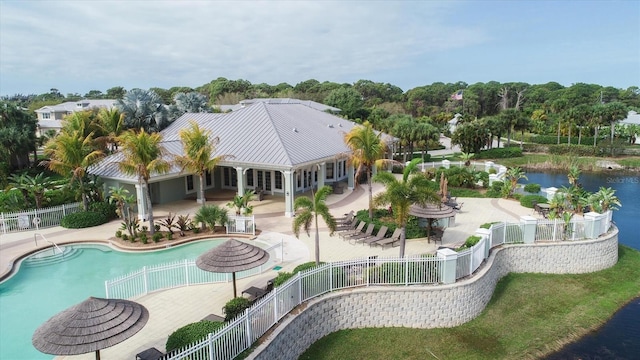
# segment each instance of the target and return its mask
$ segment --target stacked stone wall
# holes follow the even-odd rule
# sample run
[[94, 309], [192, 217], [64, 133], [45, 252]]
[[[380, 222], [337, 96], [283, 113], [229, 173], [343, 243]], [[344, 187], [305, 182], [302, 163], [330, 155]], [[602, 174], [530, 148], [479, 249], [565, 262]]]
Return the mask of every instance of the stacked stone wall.
[[584, 273], [597, 271], [613, 266], [618, 260], [618, 235], [617, 230], [595, 240], [527, 245], [512, 245], [494, 249], [485, 263], [471, 278], [448, 285], [391, 286], [358, 288], [334, 292], [308, 301], [300, 311], [286, 316], [270, 334], [261, 339], [262, 343], [248, 358], [253, 359], [296, 359], [312, 344], [321, 338], [335, 331], [354, 328], [385, 327], [434, 328], [456, 326], [472, 320], [482, 312], [493, 295], [497, 282], [509, 272], [565, 273]]

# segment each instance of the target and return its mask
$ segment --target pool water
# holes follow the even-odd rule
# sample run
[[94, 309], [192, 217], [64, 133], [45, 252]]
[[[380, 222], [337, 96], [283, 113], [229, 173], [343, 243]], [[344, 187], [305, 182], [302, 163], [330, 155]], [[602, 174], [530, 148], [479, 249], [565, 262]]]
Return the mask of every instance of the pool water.
[[0, 359], [6, 360], [33, 359], [50, 359], [54, 356], [41, 353], [32, 346], [31, 338], [36, 328], [57, 313], [85, 300], [90, 296], [105, 297], [104, 282], [140, 269], [144, 266], [154, 265], [186, 259], [194, 259], [208, 250], [222, 243], [226, 238], [196, 242], [159, 251], [139, 253], [128, 253], [117, 251], [101, 245], [73, 245], [69, 256], [65, 255], [65, 260], [60, 262], [29, 265], [26, 260], [16, 274], [6, 281], [0, 284]]

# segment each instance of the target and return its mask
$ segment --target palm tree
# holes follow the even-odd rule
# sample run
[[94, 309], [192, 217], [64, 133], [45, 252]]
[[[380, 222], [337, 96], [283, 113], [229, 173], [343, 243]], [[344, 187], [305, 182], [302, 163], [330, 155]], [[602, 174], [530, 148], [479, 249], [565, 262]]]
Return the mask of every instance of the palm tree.
[[80, 129], [70, 132], [62, 131], [59, 135], [47, 143], [44, 149], [44, 153], [49, 157], [49, 161], [43, 161], [43, 164], [51, 170], [63, 176], [71, 176], [71, 182], [77, 181], [81, 195], [85, 212], [88, 208], [88, 198], [86, 193], [84, 180], [87, 168], [95, 163], [105, 155], [101, 150], [97, 150], [93, 138], [93, 132], [84, 137]]
[[523, 179], [528, 180], [527, 176], [526, 176], [524, 171], [519, 167], [513, 167], [508, 169], [505, 175], [505, 179], [509, 181], [509, 190], [507, 194], [508, 197], [512, 195], [517, 185], [518, 180]]
[[162, 158], [165, 152], [161, 144], [162, 140], [161, 134], [157, 133], [150, 134], [142, 129], [137, 133], [131, 130], [125, 132], [117, 138], [122, 147], [123, 159], [118, 164], [121, 171], [128, 175], [134, 175], [138, 177], [138, 183], [145, 186], [144, 196], [148, 211], [150, 235], [155, 233], [154, 225], [152, 207], [148, 186], [152, 172], [160, 174], [168, 172], [171, 164]]
[[215, 227], [218, 222], [223, 225], [228, 222], [228, 214], [227, 210], [216, 205], [207, 205], [199, 208], [196, 213], [194, 219], [194, 223], [201, 223], [203, 227], [208, 226], [214, 234], [215, 232]]
[[302, 196], [295, 199], [294, 206], [294, 211], [296, 215], [293, 222], [293, 230], [296, 236], [299, 237], [301, 227], [304, 227], [305, 232], [310, 236], [310, 229], [312, 225], [315, 227], [315, 259], [316, 265], [320, 264], [319, 255], [320, 249], [318, 223], [318, 218], [321, 217], [329, 229], [331, 237], [336, 229], [336, 221], [329, 211], [329, 209], [325, 202], [327, 197], [334, 190], [329, 186], [324, 186], [317, 191], [314, 195], [312, 190], [312, 198]]
[[616, 210], [622, 206], [620, 201], [615, 194], [616, 190], [610, 188], [600, 187], [596, 193], [592, 194], [589, 201], [592, 209], [593, 210], [604, 213], [609, 210]]
[[132, 89], [127, 91], [123, 98], [118, 100], [116, 104], [117, 109], [125, 115], [125, 124], [127, 128], [135, 129], [144, 128], [146, 132], [159, 131], [168, 125], [167, 109], [164, 105], [162, 98], [158, 94], [151, 90], [148, 91], [140, 89]]
[[204, 189], [206, 172], [213, 172], [214, 168], [222, 161], [230, 157], [227, 155], [221, 155], [214, 157], [215, 149], [219, 142], [219, 137], [210, 138], [210, 131], [200, 128], [196, 121], [191, 121], [189, 129], [183, 129], [179, 131], [179, 136], [182, 142], [184, 155], [179, 155], [174, 157], [175, 161], [182, 169], [181, 171], [187, 170], [199, 176], [199, 188], [201, 205], [205, 207], [206, 201]]
[[409, 216], [409, 209], [412, 204], [417, 204], [424, 205], [427, 203], [439, 204], [441, 200], [437, 193], [430, 185], [430, 180], [421, 174], [412, 174], [416, 169], [421, 159], [414, 159], [404, 169], [402, 180], [399, 181], [392, 173], [386, 172], [381, 172], [375, 175], [374, 181], [384, 184], [386, 190], [376, 195], [374, 202], [376, 205], [383, 206], [391, 205], [394, 218], [397, 226], [401, 228], [400, 243], [400, 257], [404, 257], [406, 240], [406, 226]]
[[118, 150], [118, 146], [117, 139], [125, 129], [124, 124], [125, 115], [116, 108], [110, 109], [101, 109], [98, 114], [97, 118], [99, 127], [103, 134], [98, 140], [103, 142], [108, 151], [111, 152]]
[[45, 195], [46, 191], [50, 189], [52, 185], [52, 181], [50, 177], [44, 175], [44, 173], [39, 173], [34, 176], [25, 175], [25, 179], [28, 186], [28, 190], [34, 197], [36, 208], [40, 208], [44, 205]]
[[128, 217], [129, 213], [128, 204], [132, 203], [135, 199], [132, 194], [131, 196], [128, 190], [120, 186], [116, 187], [111, 186], [113, 187], [109, 187], [110, 194], [109, 201], [111, 203], [115, 203], [117, 210], [119, 216], [125, 221]]
[[474, 153], [470, 153], [462, 152], [460, 155], [460, 159], [465, 162], [464, 163], [465, 167], [469, 167], [471, 164], [471, 160], [474, 156], [475, 155]]
[[356, 167], [356, 180], [362, 176], [366, 175], [369, 193], [369, 219], [373, 219], [373, 198], [371, 177], [374, 166], [380, 167], [391, 160], [383, 159], [387, 149], [386, 145], [381, 139], [381, 133], [376, 133], [369, 122], [365, 122], [362, 126], [356, 126], [350, 132], [345, 135], [345, 142], [352, 152], [350, 159], [351, 164]]
[[624, 103], [618, 102], [612, 102], [604, 105], [601, 109], [601, 113], [603, 120], [610, 124], [610, 132], [611, 152], [611, 156], [615, 155], [614, 154], [614, 149], [613, 144], [615, 123], [620, 120], [624, 119], [628, 113], [628, 107]]

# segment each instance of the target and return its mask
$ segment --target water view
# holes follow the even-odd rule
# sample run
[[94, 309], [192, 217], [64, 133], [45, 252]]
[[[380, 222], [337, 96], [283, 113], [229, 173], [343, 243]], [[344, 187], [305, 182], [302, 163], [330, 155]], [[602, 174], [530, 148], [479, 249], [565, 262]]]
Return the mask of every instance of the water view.
[[[548, 357], [547, 360], [581, 359], [640, 359], [640, 298], [638, 298], [617, 312], [615, 316], [600, 329], [577, 342]], [[613, 219], [619, 230], [619, 243], [640, 250], [640, 237], [634, 224], [638, 219], [640, 212], [640, 174], [629, 174], [605, 173], [603, 174], [581, 174], [580, 182], [586, 190], [593, 192], [598, 190], [599, 186], [610, 187], [616, 190], [616, 196], [622, 201], [622, 207], [614, 212]], [[527, 172], [528, 182], [537, 183], [544, 187], [553, 187], [569, 186], [566, 173], [535, 173]]]

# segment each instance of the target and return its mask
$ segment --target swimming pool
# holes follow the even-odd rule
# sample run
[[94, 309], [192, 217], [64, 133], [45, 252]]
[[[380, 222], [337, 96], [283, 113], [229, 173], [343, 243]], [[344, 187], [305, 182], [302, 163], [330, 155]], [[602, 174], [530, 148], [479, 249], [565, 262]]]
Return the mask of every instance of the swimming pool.
[[46, 262], [35, 265], [31, 265], [25, 260], [16, 274], [6, 281], [0, 284], [0, 359], [52, 359], [53, 356], [40, 353], [31, 345], [31, 338], [36, 328], [57, 313], [92, 296], [105, 297], [104, 281], [138, 270], [142, 267], [185, 259], [194, 259], [227, 239], [217, 239], [196, 242], [164, 250], [140, 253], [121, 252], [102, 245], [79, 245], [67, 246], [69, 253], [63, 261], [51, 263]]

